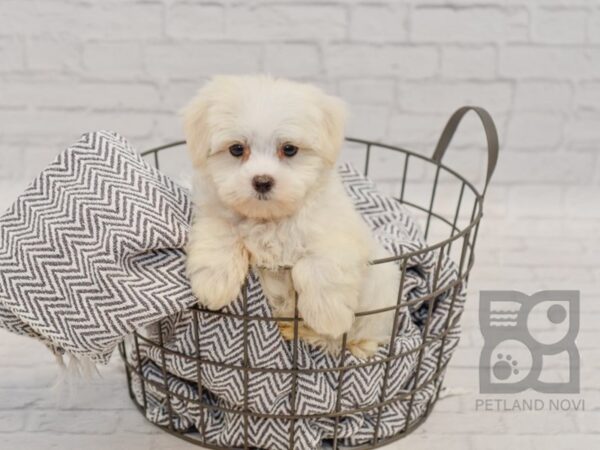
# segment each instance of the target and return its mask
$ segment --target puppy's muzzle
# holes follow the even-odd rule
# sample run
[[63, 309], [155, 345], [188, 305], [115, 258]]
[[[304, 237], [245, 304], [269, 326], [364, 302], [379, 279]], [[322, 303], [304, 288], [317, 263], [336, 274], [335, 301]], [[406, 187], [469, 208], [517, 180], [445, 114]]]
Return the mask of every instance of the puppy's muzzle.
[[272, 176], [264, 175], [258, 175], [253, 177], [252, 184], [255, 190], [260, 194], [265, 194], [269, 192], [273, 188], [275, 181]]

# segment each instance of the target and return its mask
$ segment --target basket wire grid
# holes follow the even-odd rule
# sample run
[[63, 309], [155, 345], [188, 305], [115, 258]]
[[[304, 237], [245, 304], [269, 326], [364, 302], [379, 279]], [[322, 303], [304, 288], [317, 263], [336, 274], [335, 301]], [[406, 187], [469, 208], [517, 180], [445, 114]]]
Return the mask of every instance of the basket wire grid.
[[[390, 151], [402, 154], [401, 185], [398, 200], [412, 211], [423, 216], [424, 236], [427, 240], [434, 221], [444, 226], [448, 237], [416, 251], [372, 261], [371, 264], [399, 264], [400, 286], [396, 305], [376, 310], [357, 312], [357, 317], [395, 311], [393, 330], [398, 330], [399, 308], [422, 302], [427, 303], [427, 317], [422, 332], [422, 343], [409, 352], [418, 352], [416, 368], [407, 390], [391, 397], [387, 395], [391, 362], [408, 354], [395, 352], [395, 331], [391, 336], [386, 357], [350, 365], [346, 364], [347, 337], [343, 334], [338, 366], [332, 368], [298, 369], [298, 340], [300, 319], [297, 306], [298, 295], [295, 296], [295, 313], [293, 317], [273, 317], [253, 316], [248, 314], [248, 279], [242, 288], [243, 315], [222, 311], [210, 311], [195, 305], [192, 310], [196, 333], [196, 353], [187, 355], [164, 347], [162, 331], [158, 333], [157, 342], [136, 331], [133, 335], [133, 350], [140, 355], [140, 342], [160, 350], [163, 383], [145, 377], [142, 372], [142, 363], [128, 360], [126, 346], [121, 343], [120, 350], [125, 362], [129, 393], [136, 406], [147, 417], [147, 402], [146, 387], [150, 386], [165, 395], [169, 421], [169, 426], [156, 425], [168, 432], [187, 441], [207, 448], [226, 449], [207, 440], [202, 408], [243, 415], [244, 449], [253, 448], [249, 445], [248, 422], [250, 416], [289, 421], [289, 449], [294, 448], [297, 419], [330, 418], [334, 420], [334, 430], [330, 445], [337, 450], [341, 444], [338, 433], [340, 419], [345, 415], [374, 412], [376, 418], [373, 435], [369, 443], [354, 448], [365, 449], [380, 447], [405, 436], [418, 427], [428, 416], [437, 400], [448, 361], [442, 362], [448, 332], [456, 323], [450, 322], [457, 295], [466, 285], [470, 271], [474, 263], [474, 250], [482, 214], [482, 207], [486, 191], [496, 165], [499, 150], [497, 132], [490, 115], [482, 108], [465, 106], [457, 110], [448, 121], [430, 158], [403, 148], [360, 139], [346, 138], [348, 142], [363, 146], [365, 152], [364, 174], [368, 175], [373, 151]], [[461, 120], [469, 110], [475, 112], [484, 127], [487, 140], [488, 160], [484, 187], [480, 192], [465, 178], [441, 162]], [[248, 326], [251, 321], [293, 322], [292, 367], [288, 369], [250, 367], [248, 361]], [[200, 354], [198, 323], [199, 314], [233, 317], [242, 321], [243, 333], [243, 364], [239, 366], [203, 358]], [[291, 377], [291, 407], [288, 415], [255, 413], [248, 408], [249, 374], [267, 372], [288, 373]], [[295, 407], [298, 387], [297, 376], [301, 373], [331, 372], [337, 373], [335, 410], [327, 414], [298, 415]], [[200, 367], [203, 363], [243, 371], [243, 407], [241, 411], [202, 401], [203, 386]], [[382, 364], [384, 373], [378, 403], [342, 410], [341, 400], [345, 374], [352, 369]], [[434, 252], [437, 256], [431, 292], [419, 298], [408, 300], [402, 298], [408, 259], [425, 252]], [[198, 400], [188, 398], [168, 388], [165, 354], [196, 362]], [[434, 169], [433, 184], [423, 205], [406, 197], [406, 180], [412, 160], [419, 160]], [[198, 404], [201, 421], [198, 433], [183, 433], [174, 429], [172, 399]], [[408, 401], [409, 406], [403, 429], [392, 436], [380, 438], [380, 425], [383, 408], [395, 402]], [[441, 173], [449, 176], [459, 187], [453, 214], [443, 213], [434, 207]], [[434, 336], [428, 336], [435, 298], [446, 292], [451, 296], [450, 309], [445, 322], [443, 332]], [[434, 374], [417, 386], [424, 352], [436, 340], [441, 340]], [[457, 266], [458, 275], [455, 280], [444, 286], [437, 286], [443, 255], [452, 256]], [[435, 385], [435, 394], [430, 397], [423, 414], [413, 415], [414, 396], [431, 384]], [[145, 151], [142, 155], [152, 157], [156, 167], [160, 168], [159, 153], [169, 148], [184, 145], [184, 140]], [[133, 375], [140, 381], [142, 403], [134, 395], [132, 385]], [[466, 204], [465, 197], [468, 192], [473, 200], [470, 208]], [[465, 225], [459, 225], [459, 218], [466, 216]], [[162, 330], [162, 320], [157, 326]]]

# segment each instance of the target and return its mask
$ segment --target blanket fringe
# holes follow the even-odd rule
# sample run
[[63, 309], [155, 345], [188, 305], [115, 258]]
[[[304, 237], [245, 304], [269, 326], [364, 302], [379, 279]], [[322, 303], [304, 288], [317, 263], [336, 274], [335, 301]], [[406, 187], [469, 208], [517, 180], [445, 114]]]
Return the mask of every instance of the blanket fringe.
[[[59, 370], [57, 377], [52, 389], [56, 396], [57, 402], [61, 403], [70, 401], [74, 393], [74, 389], [80, 380], [90, 381], [97, 376], [101, 377], [95, 362], [88, 357], [69, 354], [54, 353]], [[69, 358], [68, 363], [65, 363], [65, 355]]]

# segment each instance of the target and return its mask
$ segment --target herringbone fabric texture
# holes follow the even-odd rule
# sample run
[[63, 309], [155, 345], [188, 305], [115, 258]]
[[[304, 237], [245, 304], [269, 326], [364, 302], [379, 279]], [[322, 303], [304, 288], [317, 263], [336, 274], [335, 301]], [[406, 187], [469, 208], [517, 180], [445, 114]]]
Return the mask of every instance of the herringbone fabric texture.
[[[330, 413], [338, 406], [342, 412], [366, 408], [340, 417], [337, 436], [349, 445], [365, 442], [373, 436], [376, 420], [381, 415], [379, 438], [393, 435], [405, 427], [407, 414], [412, 409], [410, 422], [419, 418], [435, 395], [441, 379], [431, 381], [437, 369], [444, 367], [457, 343], [464, 295], [462, 287], [453, 301], [452, 290], [444, 290], [434, 301], [426, 345], [421, 351], [428, 305], [415, 300], [457, 280], [457, 269], [449, 259], [435, 250], [418, 253], [408, 259], [402, 299], [408, 304], [399, 310], [399, 327], [391, 354], [403, 355], [386, 365], [382, 360], [388, 355], [388, 346], [382, 346], [370, 365], [351, 367], [364, 362], [348, 353], [343, 377], [336, 369], [339, 359], [300, 342], [299, 349], [296, 403], [292, 405], [292, 347], [281, 337], [276, 322], [249, 320], [247, 330], [249, 367], [267, 371], [249, 371], [247, 394], [244, 390], [244, 326], [241, 318], [198, 312], [198, 327], [189, 308], [195, 301], [184, 274], [184, 248], [192, 209], [187, 191], [147, 164], [121, 136], [108, 132], [88, 133], [53, 162], [0, 219], [0, 327], [42, 339], [51, 349], [106, 362], [117, 344], [136, 329], [156, 342], [160, 332], [168, 353], [141, 341], [139, 355], [134, 346], [128, 346], [128, 358], [151, 381], [161, 385], [166, 378], [170, 397], [148, 381], [142, 386], [138, 374], [132, 373], [132, 387], [139, 404], [147, 404], [147, 418], [163, 426], [172, 421], [176, 430], [198, 429], [211, 444], [230, 447], [244, 445], [244, 404], [250, 413], [284, 415], [293, 410], [306, 417], [295, 421], [295, 449], [314, 449], [334, 434], [335, 419], [318, 415]], [[370, 181], [346, 164], [339, 171], [349, 196], [379, 241], [393, 254], [403, 255], [426, 248], [414, 220], [396, 200], [380, 195]], [[249, 416], [248, 445], [259, 448], [282, 449], [289, 447], [290, 420]], [[248, 279], [248, 315], [270, 317], [271, 312], [257, 278], [251, 273]], [[244, 314], [241, 295], [224, 312]], [[202, 403], [216, 408], [199, 407], [198, 379], [202, 380]], [[416, 386], [422, 386], [412, 399], [401, 395]], [[440, 276], [434, 281], [438, 258], [442, 258]], [[200, 365], [192, 359], [198, 351], [206, 362]], [[368, 406], [396, 398], [380, 408]], [[386, 369], [390, 377], [384, 389], [383, 380]], [[440, 353], [447, 324], [451, 324]], [[162, 319], [162, 327], [151, 325]], [[337, 399], [337, 386], [343, 386]]]
[[110, 132], [93, 132], [85, 135], [74, 145], [59, 155], [57, 159], [36, 178], [30, 186], [0, 218], [0, 326], [18, 332], [40, 337], [54, 348], [101, 362], [107, 359], [124, 336], [161, 318], [182, 310], [195, 302], [184, 273], [184, 254], [181, 249], [186, 241], [191, 209], [188, 194], [171, 180], [146, 164], [122, 137]]

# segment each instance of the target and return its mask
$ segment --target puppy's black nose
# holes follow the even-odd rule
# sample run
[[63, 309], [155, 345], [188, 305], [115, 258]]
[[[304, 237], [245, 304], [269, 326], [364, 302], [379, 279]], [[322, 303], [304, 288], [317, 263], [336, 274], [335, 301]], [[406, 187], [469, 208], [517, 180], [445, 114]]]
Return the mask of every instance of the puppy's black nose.
[[272, 188], [274, 184], [274, 180], [271, 176], [265, 175], [258, 175], [253, 177], [252, 182], [254, 189], [259, 193], [263, 194], [269, 192]]

